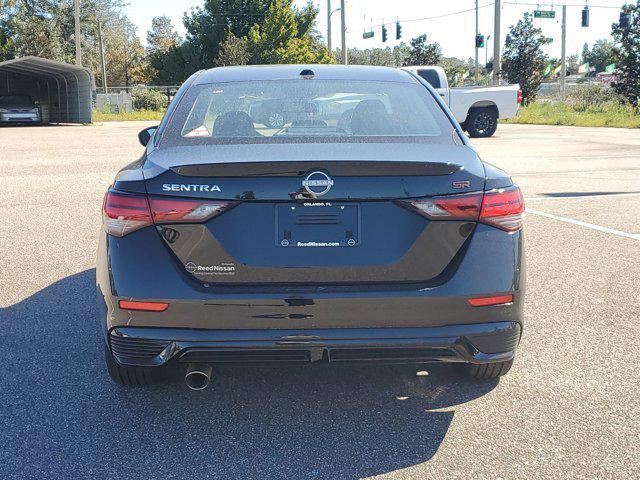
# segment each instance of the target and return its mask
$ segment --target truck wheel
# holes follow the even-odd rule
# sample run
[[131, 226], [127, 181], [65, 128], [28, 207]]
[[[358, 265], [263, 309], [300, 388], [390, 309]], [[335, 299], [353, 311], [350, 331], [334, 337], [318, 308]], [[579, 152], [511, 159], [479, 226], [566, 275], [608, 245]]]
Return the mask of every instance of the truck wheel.
[[467, 370], [468, 376], [473, 377], [471, 378], [484, 380], [497, 378], [506, 375], [509, 371], [513, 364], [513, 359], [507, 361], [494, 363], [480, 364], [467, 364]]
[[471, 137], [476, 138], [490, 137], [494, 134], [497, 128], [497, 113], [495, 109], [491, 108], [477, 108], [470, 111], [469, 115], [465, 122], [465, 127]]
[[131, 367], [118, 364], [108, 347], [105, 344], [104, 351], [106, 364], [108, 372], [112, 380], [119, 384], [127, 386], [144, 386], [151, 385], [157, 382], [160, 377], [153, 367]]

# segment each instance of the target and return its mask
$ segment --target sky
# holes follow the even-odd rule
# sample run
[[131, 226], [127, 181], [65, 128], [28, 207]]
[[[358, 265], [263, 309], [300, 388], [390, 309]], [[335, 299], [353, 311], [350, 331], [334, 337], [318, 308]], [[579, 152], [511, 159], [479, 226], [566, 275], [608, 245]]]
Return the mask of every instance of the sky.
[[[408, 43], [411, 38], [427, 33], [429, 41], [437, 41], [442, 47], [444, 55], [467, 59], [474, 56], [475, 17], [475, 0], [346, 0], [347, 47], [370, 48], [392, 46], [398, 43], [395, 39], [395, 21], [400, 18], [402, 26], [402, 40]], [[553, 38], [553, 42], [544, 48], [551, 57], [560, 57], [561, 41], [561, 4], [567, 4], [567, 54], [580, 53], [585, 42], [591, 45], [598, 39], [610, 38], [611, 24], [618, 21], [619, 9], [625, 2], [620, 0], [597, 0], [586, 2], [582, 0], [537, 1], [533, 0], [502, 0], [501, 39], [503, 44], [508, 28], [516, 23], [524, 13], [534, 11], [539, 3], [540, 9], [556, 11], [556, 19], [536, 19], [534, 23], [542, 29], [544, 35]], [[125, 11], [138, 28], [138, 33], [144, 44], [153, 16], [165, 15], [171, 18], [178, 33], [184, 35], [182, 15], [193, 7], [202, 5], [204, 0], [131, 0]], [[492, 0], [479, 0], [479, 32], [491, 36], [487, 44], [489, 58], [493, 48], [494, 4]], [[320, 8], [317, 27], [325, 38], [327, 33], [327, 0], [313, 0], [314, 4]], [[340, 46], [340, 11], [335, 11], [332, 16], [332, 40], [334, 49]], [[586, 3], [590, 8], [590, 28], [581, 28], [581, 11]], [[389, 39], [385, 44], [381, 40], [381, 27], [376, 25], [387, 23]], [[362, 39], [362, 32], [367, 30], [374, 26], [374, 39]], [[332, 10], [340, 7], [340, 0], [331, 0]], [[306, 4], [306, 0], [295, 0], [295, 5], [302, 6]], [[484, 52], [480, 52], [480, 61], [484, 60]]]

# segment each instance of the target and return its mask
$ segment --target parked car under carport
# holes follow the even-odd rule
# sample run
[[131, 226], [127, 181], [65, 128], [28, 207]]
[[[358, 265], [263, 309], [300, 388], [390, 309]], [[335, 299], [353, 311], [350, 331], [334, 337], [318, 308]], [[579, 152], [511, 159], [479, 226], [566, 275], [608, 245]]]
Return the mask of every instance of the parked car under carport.
[[92, 98], [95, 85], [93, 77], [89, 70], [83, 67], [33, 56], [28, 56], [0, 62], [0, 97], [7, 96], [28, 96], [34, 103], [38, 102], [40, 122], [45, 123], [92, 123]]
[[29, 95], [0, 95], [0, 124], [31, 123], [41, 123], [42, 119], [38, 102], [33, 100]]

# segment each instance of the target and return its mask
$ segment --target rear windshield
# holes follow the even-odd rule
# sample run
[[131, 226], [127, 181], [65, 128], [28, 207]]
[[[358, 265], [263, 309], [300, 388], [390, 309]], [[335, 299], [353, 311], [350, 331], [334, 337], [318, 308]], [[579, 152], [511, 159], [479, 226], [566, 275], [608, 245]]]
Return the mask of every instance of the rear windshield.
[[453, 143], [452, 124], [431, 95], [423, 86], [409, 83], [333, 80], [298, 79], [251, 82], [237, 82], [201, 85], [190, 89], [180, 103], [168, 127], [162, 143], [177, 145], [247, 143], [331, 142], [426, 141], [432, 143]]

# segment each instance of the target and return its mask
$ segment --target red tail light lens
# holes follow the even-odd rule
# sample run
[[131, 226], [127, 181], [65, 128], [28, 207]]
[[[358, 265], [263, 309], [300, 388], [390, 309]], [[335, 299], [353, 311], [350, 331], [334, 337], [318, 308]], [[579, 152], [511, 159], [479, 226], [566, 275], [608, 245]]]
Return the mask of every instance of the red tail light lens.
[[509, 232], [518, 231], [522, 226], [524, 207], [524, 201], [520, 189], [515, 185], [511, 187], [484, 192], [461, 195], [454, 195], [414, 200], [407, 202], [420, 214], [432, 220], [462, 220], [477, 221], [488, 224]]
[[233, 203], [229, 202], [156, 197], [149, 197], [145, 195], [124, 193], [113, 190], [108, 190], [103, 207], [103, 223], [105, 231], [111, 235], [121, 237], [144, 227], [155, 224], [180, 223], [199, 223], [204, 222], [219, 214], [230, 207]]
[[410, 204], [420, 213], [426, 217], [435, 220], [468, 220], [477, 221], [479, 217], [482, 200], [482, 193], [473, 193], [475, 194], [455, 195], [429, 198], [410, 201]]
[[522, 104], [523, 99], [523, 95], [522, 90], [518, 90], [517, 93], [517, 102], [518, 104]]
[[105, 231], [111, 235], [121, 237], [146, 226], [152, 225], [152, 218], [148, 202], [146, 196], [142, 195], [127, 194], [110, 190], [106, 194], [103, 206], [103, 224]]
[[480, 216], [480, 222], [486, 223], [492, 225], [509, 232], [514, 232], [522, 228], [523, 214], [525, 208], [523, 196], [519, 188], [515, 185], [504, 189], [498, 189], [485, 192]]
[[149, 200], [154, 222], [157, 224], [174, 223], [195, 223], [204, 222], [226, 210], [231, 205], [230, 202], [210, 201], [193, 200], [174, 198], [150, 197]]

